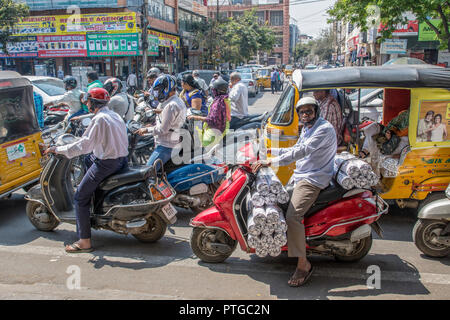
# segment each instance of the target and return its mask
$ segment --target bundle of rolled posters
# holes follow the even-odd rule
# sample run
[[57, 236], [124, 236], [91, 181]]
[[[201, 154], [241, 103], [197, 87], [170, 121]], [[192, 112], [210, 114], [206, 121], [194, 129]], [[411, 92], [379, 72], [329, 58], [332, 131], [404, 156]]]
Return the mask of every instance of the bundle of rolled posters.
[[378, 184], [379, 178], [377, 174], [373, 171], [371, 166], [366, 162], [362, 160], [357, 158], [351, 154], [346, 152], [344, 152], [335, 156], [334, 167], [334, 175], [335, 179], [340, 186], [347, 190], [355, 188], [359, 188], [368, 189]]

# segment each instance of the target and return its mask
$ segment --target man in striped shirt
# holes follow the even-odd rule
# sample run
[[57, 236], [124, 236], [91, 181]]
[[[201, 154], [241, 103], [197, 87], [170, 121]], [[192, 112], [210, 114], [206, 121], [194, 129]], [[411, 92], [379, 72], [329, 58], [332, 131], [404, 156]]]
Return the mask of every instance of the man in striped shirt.
[[330, 94], [330, 90], [318, 90], [313, 93], [315, 99], [319, 102], [320, 114], [323, 118], [332, 124], [336, 132], [337, 143], [338, 147], [343, 141], [343, 114], [341, 108], [339, 104], [334, 97]]

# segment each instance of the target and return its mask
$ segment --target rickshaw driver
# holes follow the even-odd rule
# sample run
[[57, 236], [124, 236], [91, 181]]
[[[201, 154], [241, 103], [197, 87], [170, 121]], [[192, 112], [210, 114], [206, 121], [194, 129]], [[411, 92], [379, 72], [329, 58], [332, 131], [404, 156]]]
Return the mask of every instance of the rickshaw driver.
[[306, 283], [313, 272], [313, 268], [306, 256], [306, 248], [305, 229], [302, 221], [305, 214], [315, 202], [321, 190], [328, 187], [333, 175], [334, 159], [337, 149], [337, 139], [334, 127], [327, 121], [320, 116], [320, 110], [318, 102], [313, 97], [304, 97], [298, 101], [296, 108], [300, 121], [304, 125], [298, 141], [294, 146], [287, 148], [270, 148], [271, 155], [277, 156], [266, 161], [260, 160], [252, 165], [253, 172], [257, 172], [261, 166], [285, 166], [295, 161], [297, 166], [294, 172], [295, 186], [286, 215], [286, 219], [288, 226], [288, 257], [298, 257], [297, 269], [288, 282], [290, 286], [297, 287]]
[[87, 102], [90, 112], [95, 114], [90, 124], [81, 138], [73, 143], [63, 146], [57, 147], [53, 146], [47, 149], [44, 154], [53, 153], [62, 154], [69, 158], [72, 158], [84, 154], [88, 154], [92, 152], [94, 154], [86, 158], [87, 171], [78, 187], [74, 197], [77, 223], [77, 233], [79, 240], [70, 245], [67, 245], [65, 249], [67, 253], [76, 253], [89, 252], [93, 251], [91, 243], [90, 206], [91, 198], [100, 183], [107, 177], [117, 172], [128, 168], [127, 156], [128, 154], [128, 141], [126, 124], [118, 114], [107, 107], [109, 96], [108, 92], [102, 88], [95, 88], [90, 90], [87, 96]]

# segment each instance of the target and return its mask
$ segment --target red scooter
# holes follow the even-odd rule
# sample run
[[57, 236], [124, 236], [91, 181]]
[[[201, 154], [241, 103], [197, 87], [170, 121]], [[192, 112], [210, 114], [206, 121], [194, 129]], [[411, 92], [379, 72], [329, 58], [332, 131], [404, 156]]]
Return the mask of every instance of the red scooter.
[[[377, 222], [381, 215], [388, 211], [388, 204], [370, 190], [364, 189], [345, 190], [336, 183], [321, 191], [315, 203], [305, 215], [304, 220], [308, 254], [317, 254], [333, 256], [339, 261], [356, 261], [368, 254], [372, 244], [372, 229], [374, 229], [381, 238], [381, 229]], [[214, 263], [224, 262], [232, 253], [238, 242], [242, 250], [251, 253], [256, 252], [247, 244], [247, 217], [250, 211], [250, 205], [247, 197], [256, 179], [256, 175], [252, 173], [250, 165], [231, 165], [225, 179], [216, 192], [213, 199], [215, 206], [203, 211], [191, 220], [190, 224], [193, 228], [191, 236], [191, 248], [198, 258], [205, 262]], [[294, 185], [286, 186], [287, 191], [292, 195]], [[287, 251], [287, 246], [283, 246], [282, 251]], [[282, 209], [287, 211], [287, 206]]]

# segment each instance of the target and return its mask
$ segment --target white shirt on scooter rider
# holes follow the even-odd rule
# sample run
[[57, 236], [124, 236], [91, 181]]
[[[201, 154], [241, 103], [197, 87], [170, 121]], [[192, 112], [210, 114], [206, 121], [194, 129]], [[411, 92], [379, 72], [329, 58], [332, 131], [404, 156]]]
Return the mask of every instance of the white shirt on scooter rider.
[[337, 148], [336, 136], [334, 128], [330, 123], [320, 116], [311, 128], [303, 127], [301, 134], [297, 142], [294, 146], [287, 148], [270, 148], [272, 155], [277, 157], [270, 159], [273, 166], [285, 166], [295, 161], [296, 165], [294, 172], [295, 184], [301, 180], [305, 180], [314, 185], [322, 189], [328, 187], [333, 176], [334, 166], [334, 158], [336, 154]]
[[68, 105], [69, 109], [68, 114], [68, 116], [70, 116], [81, 110], [81, 106], [80, 97], [83, 93], [82, 91], [77, 88], [66, 91], [62, 97], [58, 99], [52, 101], [54, 105], [56, 105], [60, 103], [64, 103]]
[[73, 143], [66, 145], [57, 147], [55, 151], [59, 154], [62, 154], [68, 158], [73, 158], [85, 154], [93, 153], [96, 158], [103, 160], [120, 158], [128, 155], [128, 140], [126, 124], [118, 114], [105, 106], [100, 109], [92, 119], [89, 125], [86, 129], [82, 137]]
[[147, 128], [147, 132], [155, 136], [155, 145], [160, 145], [169, 148], [174, 148], [180, 146], [180, 131], [186, 119], [187, 113], [186, 107], [183, 101], [175, 94], [167, 100], [159, 105], [158, 108], [163, 110], [157, 120], [156, 126]]

